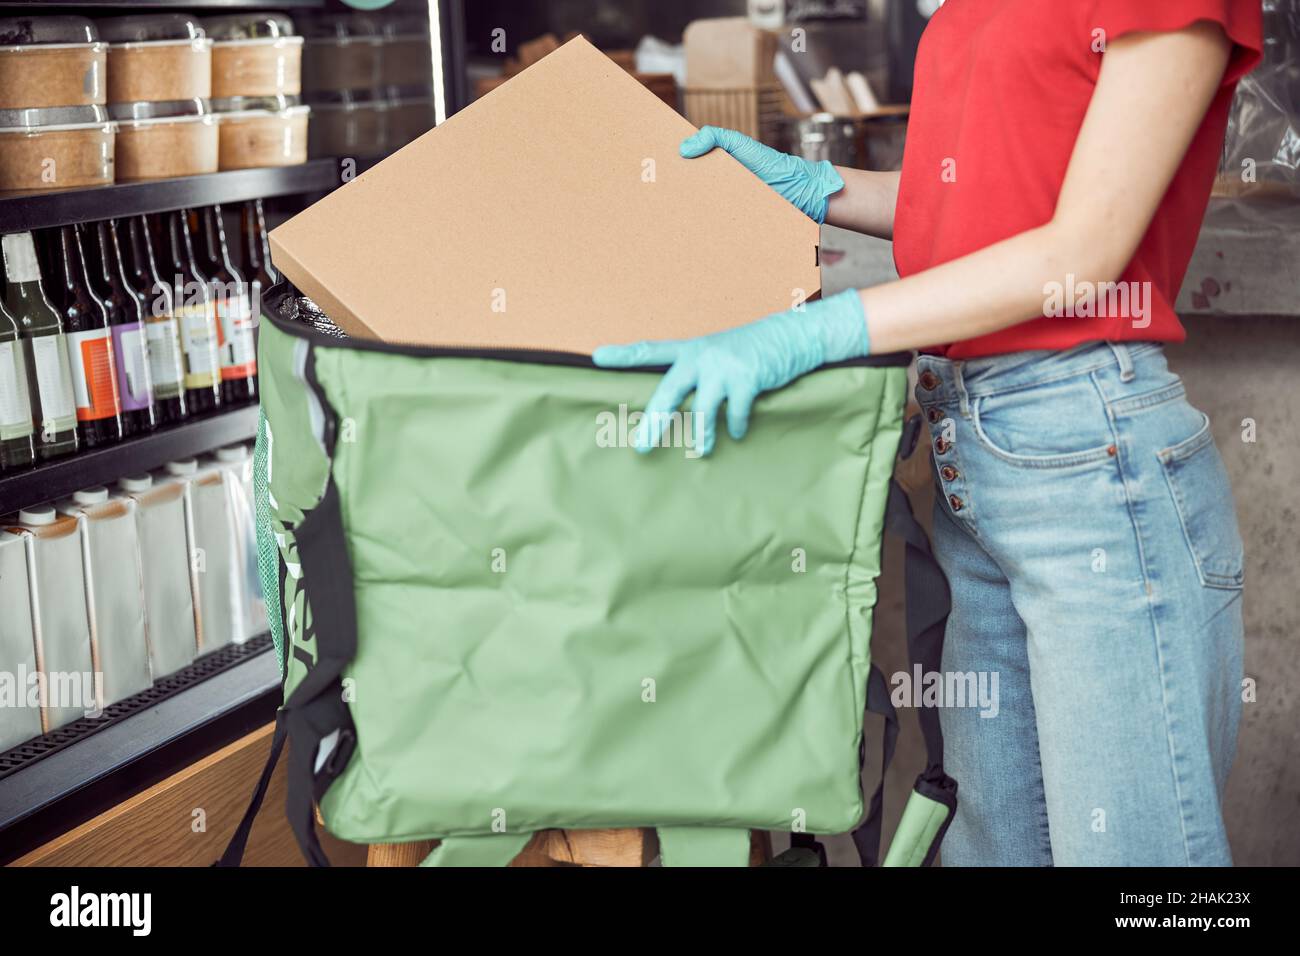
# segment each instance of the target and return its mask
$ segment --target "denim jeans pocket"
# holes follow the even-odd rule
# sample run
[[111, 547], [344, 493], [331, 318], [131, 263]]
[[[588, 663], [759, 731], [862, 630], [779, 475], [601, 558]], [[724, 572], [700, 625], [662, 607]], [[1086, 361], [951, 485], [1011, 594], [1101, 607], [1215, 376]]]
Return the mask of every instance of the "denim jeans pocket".
[[1103, 401], [1091, 376], [1084, 374], [1026, 389], [980, 396], [971, 403], [971, 424], [976, 437], [986, 450], [1009, 464], [1032, 468], [1069, 468], [1107, 460], [1114, 455], [1114, 433]]
[[1211, 434], [1209, 418], [1202, 413], [1202, 425], [1193, 436], [1158, 453], [1183, 531], [1202, 584], [1209, 587], [1239, 589], [1244, 583], [1244, 556], [1228, 476]]

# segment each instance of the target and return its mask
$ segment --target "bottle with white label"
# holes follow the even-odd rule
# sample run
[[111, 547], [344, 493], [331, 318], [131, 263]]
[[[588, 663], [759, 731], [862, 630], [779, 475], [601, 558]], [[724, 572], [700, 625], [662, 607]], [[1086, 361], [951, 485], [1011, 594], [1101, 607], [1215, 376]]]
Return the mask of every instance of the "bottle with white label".
[[110, 328], [117, 371], [118, 389], [121, 399], [124, 436], [144, 433], [152, 430], [156, 424], [152, 384], [144, 323], [147, 301], [126, 282], [120, 237], [114, 221], [100, 221], [96, 226], [99, 269], [103, 275], [101, 290], [106, 304], [112, 303], [110, 311]]
[[169, 264], [173, 277], [174, 307], [179, 326], [185, 363], [186, 402], [191, 414], [203, 414], [217, 408], [221, 402], [217, 320], [215, 305], [207, 279], [197, 268], [185, 211], [167, 213]]
[[83, 447], [94, 448], [118, 441], [122, 436], [120, 395], [118, 391], [115, 356], [112, 347], [109, 312], [88, 274], [93, 255], [88, 248], [88, 239], [82, 226], [65, 225], [54, 233], [49, 248], [51, 298], [61, 313], [68, 339], [79, 435]]
[[125, 234], [119, 222], [119, 236], [125, 241], [124, 262], [127, 268], [126, 282], [145, 303], [145, 325], [151, 382], [153, 389], [156, 422], [161, 425], [179, 422], [186, 417], [183, 377], [183, 359], [172, 286], [160, 275], [152, 234], [146, 218], [141, 214], [125, 222]]
[[27, 375], [19, 324], [0, 302], [0, 473], [31, 467], [35, 460], [35, 450], [33, 442], [33, 423]]
[[191, 211], [191, 225], [200, 257], [200, 262], [210, 281], [218, 311], [223, 403], [232, 404], [253, 401], [256, 397], [256, 354], [249, 280], [231, 263], [221, 208], [215, 205], [199, 211]]
[[67, 339], [59, 313], [51, 306], [43, 291], [33, 239], [30, 231], [2, 236], [0, 240], [5, 269], [4, 301], [8, 310], [16, 319], [20, 328], [32, 406], [36, 454], [41, 459], [52, 459], [73, 453], [78, 449], [77, 419]]

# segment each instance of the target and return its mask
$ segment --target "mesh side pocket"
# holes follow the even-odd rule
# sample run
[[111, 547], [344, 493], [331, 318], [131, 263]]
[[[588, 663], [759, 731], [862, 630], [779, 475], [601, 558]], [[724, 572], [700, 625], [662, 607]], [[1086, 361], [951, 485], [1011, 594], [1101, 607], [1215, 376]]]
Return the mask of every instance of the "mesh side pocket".
[[253, 493], [254, 499], [258, 572], [265, 604], [270, 632], [282, 681], [285, 675], [285, 662], [283, 624], [280, 589], [280, 557], [272, 524], [268, 478], [269, 432], [264, 412], [260, 409], [253, 461]]

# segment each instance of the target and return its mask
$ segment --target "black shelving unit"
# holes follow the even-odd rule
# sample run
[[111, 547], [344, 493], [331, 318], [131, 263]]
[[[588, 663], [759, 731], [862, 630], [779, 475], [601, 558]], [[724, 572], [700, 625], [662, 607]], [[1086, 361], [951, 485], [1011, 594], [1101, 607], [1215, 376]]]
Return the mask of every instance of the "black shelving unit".
[[119, 183], [89, 188], [38, 192], [19, 195], [0, 193], [0, 232], [17, 232], [81, 222], [168, 211], [187, 207], [237, 203], [249, 199], [328, 191], [341, 183], [338, 160], [319, 159], [292, 166], [237, 170], [169, 179]]
[[252, 404], [159, 429], [150, 434], [131, 438], [107, 447], [81, 451], [65, 459], [52, 461], [27, 470], [0, 475], [0, 515], [64, 497], [79, 489], [99, 485], [110, 486], [122, 477], [160, 467], [169, 461], [201, 454], [221, 446], [253, 439], [256, 434], [258, 408]]
[[326, 0], [280, 0], [268, 3], [257, 0], [199, 0], [187, 3], [180, 0], [27, 0], [6, 0], [0, 3], [0, 9], [11, 8], [26, 8], [57, 9], [82, 8], [110, 10], [114, 9], [185, 10], [213, 8], [240, 9], [273, 9], [296, 10], [322, 8], [326, 5]]

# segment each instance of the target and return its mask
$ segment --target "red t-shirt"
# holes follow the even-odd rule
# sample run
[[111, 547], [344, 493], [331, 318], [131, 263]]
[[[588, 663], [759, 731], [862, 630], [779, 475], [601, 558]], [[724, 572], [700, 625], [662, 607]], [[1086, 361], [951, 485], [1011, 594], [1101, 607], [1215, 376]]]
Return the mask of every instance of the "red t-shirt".
[[[1045, 298], [1045, 316], [936, 350], [956, 359], [1036, 349], [1062, 349], [1093, 340], [1180, 341], [1186, 336], [1173, 307], [1194, 248], [1221, 153], [1228, 113], [1237, 81], [1258, 62], [1262, 34], [1261, 0], [946, 0], [925, 29], [917, 53], [913, 98], [895, 216], [894, 255], [898, 274], [903, 277], [971, 253], [1050, 221], [1103, 58], [1096, 39], [1111, 41], [1129, 32], [1178, 30], [1201, 20], [1219, 22], [1235, 45], [1224, 81], [1117, 289], [1094, 289], [1094, 315], [1089, 317], [1089, 288], [1065, 278]], [[1142, 162], [1142, 143], [1115, 144], [1136, 163]]]

